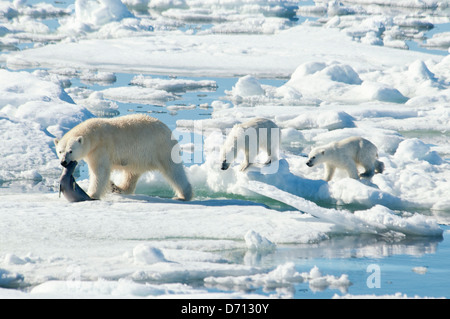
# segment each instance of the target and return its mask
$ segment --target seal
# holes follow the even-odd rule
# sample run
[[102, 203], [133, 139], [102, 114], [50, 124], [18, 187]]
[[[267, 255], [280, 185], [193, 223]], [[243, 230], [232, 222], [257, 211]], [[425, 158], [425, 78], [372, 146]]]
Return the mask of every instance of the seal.
[[72, 161], [64, 166], [60, 179], [60, 189], [59, 194], [63, 193], [66, 199], [71, 202], [76, 202], [92, 200], [89, 196], [76, 182], [74, 176], [73, 178], [73, 173], [77, 165], [77, 161]]

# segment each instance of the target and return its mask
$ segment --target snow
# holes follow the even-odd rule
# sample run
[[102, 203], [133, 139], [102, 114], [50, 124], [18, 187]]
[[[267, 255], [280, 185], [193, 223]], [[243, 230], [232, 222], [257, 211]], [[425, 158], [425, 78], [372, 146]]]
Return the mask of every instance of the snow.
[[264, 91], [257, 79], [251, 76], [247, 75], [248, 76], [241, 77], [233, 88], [233, 94], [243, 96], [249, 96], [260, 95], [264, 94]]
[[[51, 175], [58, 174], [57, 162], [54, 157], [54, 150], [52, 136], [60, 135], [66, 132], [76, 124], [93, 116], [90, 112], [83, 107], [75, 104], [71, 98], [62, 88], [59, 84], [44, 79], [40, 76], [23, 72], [11, 72], [4, 70], [0, 70], [0, 84], [1, 88], [0, 97], [0, 125], [3, 135], [0, 153], [4, 164], [0, 171], [0, 181], [23, 179], [27, 175], [34, 179], [41, 179], [40, 175], [46, 174]], [[21, 158], [20, 162], [16, 158]]]
[[[450, 57], [405, 50], [405, 31], [418, 36], [437, 22], [448, 23], [446, 16], [409, 17], [402, 10], [444, 7], [445, 3], [437, 1], [346, 1], [346, 6], [336, 1], [316, 1], [315, 6], [298, 6], [297, 1], [212, 1], [190, 0], [76, 0], [71, 8], [61, 9], [49, 4], [26, 5], [24, 1], [0, 2], [1, 38], [2, 47], [33, 41], [34, 47], [16, 52], [2, 51], [0, 59], [8, 69], [0, 69], [0, 186], [0, 298], [106, 297], [111, 298], [207, 297], [228, 298], [295, 297], [292, 287], [304, 283], [313, 292], [336, 290], [345, 298], [351, 297], [352, 277], [344, 272], [330, 274], [316, 266], [300, 266], [287, 259], [269, 265], [261, 261], [266, 256], [283, 254], [283, 247], [293, 245], [316, 246], [328, 252], [327, 245], [337, 238], [370, 238], [367, 249], [358, 247], [359, 257], [384, 257], [384, 243], [406, 240], [443, 240], [442, 224], [448, 224], [450, 175], [450, 151], [448, 130], [450, 91]], [[61, 171], [52, 141], [82, 121], [95, 116], [117, 116], [122, 103], [163, 106], [169, 112], [197, 110], [197, 104], [166, 105], [188, 94], [221, 90], [219, 76], [237, 80], [219, 96], [201, 106], [212, 112], [211, 118], [183, 118], [176, 121], [174, 134], [185, 132], [182, 143], [187, 174], [197, 194], [192, 202], [184, 203], [169, 199], [170, 187], [158, 173], [147, 173], [140, 179], [135, 195], [108, 195], [104, 200], [73, 204], [58, 196], [58, 178]], [[241, 173], [238, 162], [227, 171], [220, 170], [218, 155], [227, 133], [235, 125], [255, 117], [269, 118], [280, 127], [282, 142], [279, 159], [266, 166], [257, 163]], [[386, 171], [368, 180], [352, 180], [340, 171], [331, 182], [322, 181], [323, 167], [306, 167], [306, 155], [314, 147], [354, 135], [364, 136], [377, 146]], [[288, 18], [296, 13], [327, 14], [325, 20], [293, 24]], [[448, 47], [448, 33], [440, 33], [427, 40], [425, 46]], [[119, 73], [133, 73], [128, 83], [115, 86]], [[427, 275], [433, 272], [424, 266], [410, 267], [413, 273]], [[395, 14], [376, 14], [377, 5], [388, 6]], [[58, 26], [51, 28], [41, 20], [50, 17], [58, 19]], [[85, 176], [76, 180], [85, 190], [89, 182]], [[280, 85], [264, 81], [268, 78], [285, 79]], [[387, 297], [404, 298], [407, 294], [387, 294]], [[85, 85], [71, 86], [75, 78]], [[434, 246], [417, 252], [427, 254]], [[184, 28], [187, 21], [194, 28]]]
[[270, 251], [272, 250], [277, 246], [271, 242], [271, 241], [252, 230], [250, 230], [245, 234], [244, 238], [246, 243], [246, 245], [249, 250], [264, 251]]
[[142, 86], [140, 87], [152, 88], [172, 92], [200, 91], [211, 91], [216, 89], [217, 85], [215, 81], [203, 80], [197, 81], [193, 80], [181, 79], [165, 79], [148, 77], [148, 76], [139, 75], [134, 77], [130, 82], [131, 85]]
[[293, 263], [288, 263], [279, 266], [272, 271], [266, 274], [259, 274], [247, 276], [242, 276], [238, 277], [234, 276], [217, 278], [211, 277], [205, 278], [205, 281], [208, 286], [217, 287], [224, 289], [238, 286], [245, 289], [250, 289], [261, 286], [265, 289], [282, 288], [293, 282], [309, 282], [309, 286], [312, 291], [320, 291], [328, 288], [333, 289], [339, 289], [342, 293], [346, 292], [351, 283], [345, 274], [338, 278], [330, 275], [323, 276], [319, 269], [316, 266], [311, 269], [309, 273], [299, 273], [296, 271]]
[[159, 262], [166, 262], [164, 255], [160, 249], [143, 244], [140, 244], [135, 247], [134, 247], [133, 251], [134, 263], [137, 264], [145, 264], [143, 265], [153, 264]]
[[[146, 73], [174, 73], [182, 75], [199, 75], [208, 74], [222, 77], [227, 74], [246, 75], [251, 74], [258, 77], [271, 76], [290, 76], [297, 66], [308, 61], [313, 61], [328, 54], [333, 47], [333, 61], [352, 61], [353, 67], [367, 69], [376, 65], [394, 66], [412, 62], [418, 58], [415, 53], [392, 50], [382, 47], [360, 45], [348, 41], [349, 37], [336, 29], [326, 29], [302, 25], [270, 35], [250, 35], [246, 34], [236, 37], [219, 34], [207, 34], [196, 37], [188, 34], [162, 32], [163, 37], [130, 37], [102, 40], [81, 40], [76, 43], [56, 44], [22, 52], [8, 58], [8, 66], [15, 67], [50, 66], [54, 67], [95, 68], [109, 70], [116, 68], [128, 71], [140, 70]], [[315, 48], [314, 52], [305, 49], [305, 44]], [[433, 56], [424, 56], [424, 59], [437, 59]], [[348, 42], [346, 46], [338, 45], [344, 41]], [[100, 51], [105, 53], [102, 56], [94, 53]], [[190, 61], [189, 66], [183, 63], [186, 59]]]
[[416, 138], [410, 139], [404, 141], [400, 143], [396, 152], [394, 156], [397, 160], [401, 160], [406, 161], [410, 160], [415, 161], [413, 160], [425, 161], [431, 164], [435, 165], [439, 165], [443, 163], [443, 161], [436, 151], [430, 151], [430, 147], [420, 140]]
[[96, 1], [84, 0], [79, 0], [75, 2], [75, 14], [66, 21], [66, 28], [71, 28], [78, 30], [89, 31], [100, 27], [103, 25], [128, 18], [134, 17], [120, 0], [100, 0]]
[[392, 236], [392, 231], [399, 232], [404, 235], [406, 234], [422, 236], [441, 236], [443, 232], [435, 222], [421, 215], [416, 215], [406, 218], [402, 218], [396, 215], [390, 210], [383, 206], [377, 205], [368, 210], [362, 211], [356, 211], [352, 213], [344, 210], [337, 211], [330, 209], [321, 208], [314, 203], [277, 189], [269, 185], [257, 182], [250, 182], [249, 185], [250, 190], [265, 195], [283, 202], [324, 221], [332, 222], [338, 230], [345, 231], [382, 234], [389, 231]]
[[[14, 214], [9, 216], [2, 211], [2, 255], [6, 255], [0, 263], [0, 268], [9, 270], [3, 275], [6, 281], [20, 281], [21, 273], [26, 272], [27, 284], [37, 284], [36, 292], [54, 287], [58, 283], [47, 283], [45, 278], [50, 277], [67, 285], [70, 293], [77, 293], [76, 286], [70, 291], [71, 281], [95, 281], [90, 289], [95, 289], [95, 282], [102, 279], [109, 281], [122, 278], [160, 283], [217, 276], [225, 274], [250, 275], [264, 271], [257, 267], [230, 264], [217, 253], [212, 253], [217, 249], [246, 249], [244, 238], [250, 229], [264, 233], [278, 243], [285, 241], [315, 241], [320, 231], [325, 231], [329, 226], [319, 222], [307, 227], [300, 221], [305, 218], [296, 212], [288, 213], [276, 212], [258, 205], [242, 205], [228, 201], [197, 201], [187, 206], [174, 201], [148, 197], [110, 198], [93, 206], [81, 203], [77, 209], [55, 194], [31, 195], [28, 202], [18, 201], [23, 195], [2, 196], [2, 205], [7, 211], [12, 206], [25, 218], [19, 223], [14, 223], [18, 216]], [[15, 242], [21, 245], [14, 249], [14, 257], [3, 251], [11, 249]], [[226, 211], [216, 209], [224, 205], [228, 207]], [[105, 288], [116, 283], [105, 283]], [[58, 229], [47, 233], [45, 229]], [[71, 269], [71, 264], [79, 268]], [[148, 211], [150, 204], [152, 213]]]

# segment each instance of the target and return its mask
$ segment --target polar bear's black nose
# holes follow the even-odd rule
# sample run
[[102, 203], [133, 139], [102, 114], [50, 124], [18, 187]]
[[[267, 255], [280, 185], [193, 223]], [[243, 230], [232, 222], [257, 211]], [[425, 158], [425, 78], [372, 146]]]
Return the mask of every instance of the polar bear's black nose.
[[64, 161], [61, 161], [61, 164], [63, 167], [67, 167], [68, 163], [66, 160], [62, 160]]
[[221, 169], [222, 170], [227, 170], [229, 168], [230, 164], [224, 161], [222, 164]]
[[306, 164], [308, 167], [312, 167], [313, 165], [311, 161], [307, 161]]

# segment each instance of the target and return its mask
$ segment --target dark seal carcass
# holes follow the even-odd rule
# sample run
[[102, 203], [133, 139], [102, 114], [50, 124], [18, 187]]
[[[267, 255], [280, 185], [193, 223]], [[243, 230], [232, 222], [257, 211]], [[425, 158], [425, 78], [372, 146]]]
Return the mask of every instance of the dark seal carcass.
[[72, 161], [67, 164], [64, 167], [62, 174], [60, 178], [60, 194], [63, 193], [66, 199], [71, 202], [76, 202], [92, 200], [89, 196], [76, 182], [74, 176], [73, 178], [73, 173], [77, 165], [77, 161]]

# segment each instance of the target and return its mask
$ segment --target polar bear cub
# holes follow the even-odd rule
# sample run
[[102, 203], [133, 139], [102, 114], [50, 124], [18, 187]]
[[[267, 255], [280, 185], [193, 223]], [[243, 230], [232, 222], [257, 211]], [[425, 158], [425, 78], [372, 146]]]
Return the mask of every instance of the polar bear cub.
[[93, 118], [81, 123], [69, 131], [60, 139], [55, 139], [56, 150], [62, 166], [66, 166], [71, 162], [83, 159], [87, 162], [89, 169], [89, 182], [88, 195], [93, 199], [100, 199], [106, 192], [111, 185], [110, 175], [113, 170], [118, 170], [122, 172], [122, 181], [117, 186], [112, 184], [114, 191], [127, 194], [133, 193], [140, 176], [147, 171], [156, 170], [162, 173], [176, 193], [176, 198], [182, 200], [190, 200], [192, 196], [192, 188], [185, 173], [183, 164], [172, 159], [172, 151], [177, 149], [178, 144], [176, 140], [172, 139], [172, 132], [164, 123], [152, 117], [138, 114], [107, 119], [103, 118]]
[[244, 151], [244, 159], [240, 166], [240, 170], [243, 171], [255, 162], [257, 156], [261, 150], [265, 151], [267, 154], [267, 161], [263, 164], [267, 165], [271, 163], [272, 159], [276, 158], [279, 147], [279, 142], [280, 134], [278, 126], [273, 121], [262, 118], [256, 118], [234, 126], [229, 133], [221, 149], [220, 158], [222, 164], [221, 167], [222, 170], [227, 170], [231, 164], [235, 161], [239, 151]]
[[[336, 167], [346, 170], [349, 176], [354, 179], [359, 179], [359, 177], [370, 178], [376, 173], [382, 173], [384, 169], [384, 164], [378, 160], [378, 154], [377, 147], [369, 141], [360, 137], [350, 137], [337, 142], [333, 142], [327, 145], [313, 149], [310, 153], [306, 165], [310, 167], [323, 163], [325, 164], [325, 173], [324, 178], [327, 182], [331, 180], [335, 172]], [[365, 172], [361, 174], [358, 174], [357, 165], [364, 167]]]

